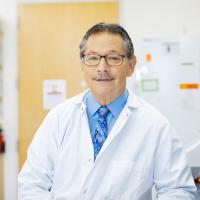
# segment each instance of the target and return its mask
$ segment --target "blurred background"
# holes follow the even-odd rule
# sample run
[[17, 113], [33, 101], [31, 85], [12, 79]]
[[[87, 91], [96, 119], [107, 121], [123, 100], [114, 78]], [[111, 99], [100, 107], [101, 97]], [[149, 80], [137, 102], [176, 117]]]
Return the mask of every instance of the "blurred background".
[[80, 70], [79, 51], [78, 47], [83, 35], [88, 28], [99, 22], [111, 22], [120, 23], [129, 33], [133, 41], [138, 62], [134, 75], [128, 81], [128, 88], [144, 98], [163, 112], [171, 122], [180, 137], [185, 148], [190, 166], [195, 170], [195, 176], [200, 176], [200, 157], [200, 75], [200, 0], [170, 0], [166, 1], [154, 0], [150, 1], [140, 0], [101, 0], [30, 0], [0, 0], [0, 200], [17, 200], [17, 175], [25, 160], [27, 148], [36, 130], [44, 117], [50, 109], [64, 99], [72, 96], [86, 89], [87, 87]]

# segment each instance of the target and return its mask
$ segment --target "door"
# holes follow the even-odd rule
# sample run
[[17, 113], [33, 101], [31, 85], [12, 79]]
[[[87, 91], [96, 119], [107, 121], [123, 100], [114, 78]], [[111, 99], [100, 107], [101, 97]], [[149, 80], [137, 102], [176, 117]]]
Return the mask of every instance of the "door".
[[93, 25], [99, 22], [105, 21], [108, 22], [118, 22], [118, 2], [95, 2], [91, 3], [68, 3], [34, 4], [20, 4], [19, 7], [19, 164], [20, 169], [26, 158], [26, 154], [27, 148], [31, 141], [37, 128], [48, 111], [43, 108], [43, 80], [59, 79], [66, 80], [67, 86], [67, 97], [73, 96], [79, 93], [85, 89], [82, 84], [83, 76], [80, 69], [79, 52], [79, 44], [86, 30]]

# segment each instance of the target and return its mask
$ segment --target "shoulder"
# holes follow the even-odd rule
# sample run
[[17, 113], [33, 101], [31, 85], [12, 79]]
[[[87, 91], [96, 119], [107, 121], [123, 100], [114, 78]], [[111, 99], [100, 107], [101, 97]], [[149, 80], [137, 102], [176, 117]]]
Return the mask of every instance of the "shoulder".
[[142, 98], [134, 94], [133, 94], [131, 95], [130, 96], [131, 100], [135, 102], [136, 106], [132, 112], [132, 124], [138, 128], [141, 132], [143, 132], [145, 137], [148, 136], [148, 141], [152, 141], [156, 143], [155, 147], [159, 143], [166, 141], [164, 140], [169, 141], [169, 145], [173, 139], [177, 137], [176, 133], [170, 122], [164, 114], [159, 110], [148, 102]]
[[68, 115], [72, 112], [77, 111], [75, 110], [79, 110], [80, 107], [83, 102], [84, 98], [86, 95], [88, 91], [86, 91], [84, 92], [79, 94], [73, 97], [67, 99], [53, 108], [49, 111], [48, 115], [52, 116], [56, 116], [56, 115], [60, 117], [67, 115]]
[[134, 110], [136, 115], [145, 123], [150, 123], [157, 124], [169, 124], [169, 122], [165, 115], [157, 108], [142, 98], [131, 92], [129, 92], [129, 96], [127, 104], [132, 106]]

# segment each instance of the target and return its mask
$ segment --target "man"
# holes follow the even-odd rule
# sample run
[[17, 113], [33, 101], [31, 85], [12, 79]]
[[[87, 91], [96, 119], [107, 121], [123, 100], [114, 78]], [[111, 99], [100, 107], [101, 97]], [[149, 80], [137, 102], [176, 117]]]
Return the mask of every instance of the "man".
[[51, 110], [38, 130], [29, 148], [27, 160], [19, 176], [19, 200], [37, 199], [48, 200], [52, 199], [59, 200], [151, 200], [151, 186], [156, 188], [158, 199], [163, 200], [190, 200], [195, 199], [196, 189], [181, 145], [169, 123], [163, 115], [147, 103], [126, 89], [126, 78], [133, 74], [136, 62], [132, 42], [128, 34], [121, 26], [114, 24], [99, 23], [87, 31], [80, 45], [81, 67], [88, 85], [89, 90], [64, 102]]

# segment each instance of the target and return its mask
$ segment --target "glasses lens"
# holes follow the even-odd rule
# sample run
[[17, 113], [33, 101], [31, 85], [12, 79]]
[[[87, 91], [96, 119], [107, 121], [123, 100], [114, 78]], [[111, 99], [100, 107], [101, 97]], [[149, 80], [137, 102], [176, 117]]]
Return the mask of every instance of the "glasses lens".
[[94, 65], [98, 65], [99, 64], [100, 56], [96, 55], [85, 55], [84, 57], [84, 61], [86, 65], [92, 65], [90, 66]]
[[108, 64], [112, 66], [119, 65], [122, 63], [122, 56], [120, 55], [107, 55], [106, 58]]
[[113, 66], [117, 66], [121, 65], [123, 61], [123, 57], [124, 57], [123, 55], [113, 54], [108, 55], [104, 56], [97, 55], [93, 54], [86, 54], [85, 56], [84, 54], [83, 60], [86, 65], [91, 66], [95, 66], [99, 65], [99, 63], [101, 59], [101, 58], [105, 58], [106, 61], [108, 65]]

